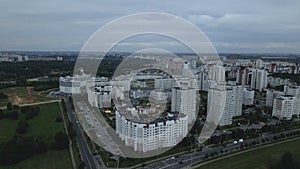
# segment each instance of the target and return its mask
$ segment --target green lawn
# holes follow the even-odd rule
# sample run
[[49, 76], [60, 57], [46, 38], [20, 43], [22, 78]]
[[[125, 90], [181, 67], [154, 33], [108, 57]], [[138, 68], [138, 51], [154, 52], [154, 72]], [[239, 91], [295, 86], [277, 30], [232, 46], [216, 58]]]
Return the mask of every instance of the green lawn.
[[40, 137], [49, 142], [51, 138], [53, 138], [55, 134], [59, 131], [63, 131], [64, 130], [63, 125], [63, 123], [59, 123], [55, 122], [56, 118], [59, 116], [61, 116], [59, 104], [57, 103], [48, 103], [50, 104], [45, 104], [39, 105], [40, 109], [40, 112], [38, 116], [33, 118], [33, 119], [28, 120], [29, 125], [30, 125], [29, 129], [28, 134], [33, 136], [36, 137]]
[[3, 143], [7, 142], [9, 140], [14, 136], [15, 132], [18, 122], [18, 120], [2, 119], [0, 121], [0, 144]]
[[50, 151], [45, 154], [41, 155], [38, 155], [31, 158], [23, 161], [15, 165], [7, 166], [0, 166], [0, 169], [71, 169], [72, 167], [71, 163], [71, 159], [69, 157], [70, 155], [68, 150], [65, 150], [61, 151]]
[[[33, 119], [27, 120], [29, 124], [29, 130], [27, 134], [25, 135], [42, 138], [44, 140], [49, 144], [51, 140], [58, 131], [62, 131], [64, 130], [63, 125], [63, 123], [59, 123], [55, 122], [56, 118], [59, 116], [61, 116], [59, 104], [57, 103], [47, 103], [49, 104], [45, 104], [39, 105], [40, 109], [40, 113], [35, 117]], [[11, 139], [14, 134], [19, 120], [1, 119], [0, 122], [0, 143], [6, 142]], [[19, 119], [23, 119], [24, 115], [21, 113], [19, 113]]]
[[[27, 120], [29, 124], [29, 128], [27, 136], [32, 136], [36, 138], [38, 137], [45, 141], [49, 146], [54, 140], [54, 135], [59, 131], [64, 131], [63, 123], [61, 122], [59, 123], [55, 121], [58, 116], [61, 116], [60, 108], [58, 103], [49, 103], [47, 104], [38, 105], [40, 108], [40, 113], [35, 117], [33, 119]], [[50, 151], [45, 154], [41, 155], [37, 155], [33, 157], [27, 159], [15, 165], [9, 166], [10, 167], [4, 166], [0, 166], [0, 169], [5, 168], [12, 169], [16, 168], [20, 169], [59, 169], [72, 168], [71, 163], [70, 155], [68, 149], [61, 151]], [[19, 120], [1, 119], [0, 122], [0, 144], [6, 142], [12, 138], [15, 134], [16, 127]], [[24, 115], [21, 113], [19, 113], [19, 119], [23, 119]]]
[[290, 141], [286, 142], [275, 145], [268, 147], [252, 151], [236, 155], [210, 163], [206, 165], [200, 166], [199, 169], [267, 169], [269, 165], [278, 162], [283, 154], [288, 151], [292, 153], [295, 160], [299, 161], [300, 163], [300, 139], [296, 139], [298, 140]]

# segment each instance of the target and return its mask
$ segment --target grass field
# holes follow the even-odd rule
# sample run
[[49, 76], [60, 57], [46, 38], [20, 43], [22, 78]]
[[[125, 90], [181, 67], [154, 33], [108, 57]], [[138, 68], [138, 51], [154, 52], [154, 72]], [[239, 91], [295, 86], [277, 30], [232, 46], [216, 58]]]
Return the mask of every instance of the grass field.
[[70, 158], [65, 158], [70, 156], [68, 150], [64, 150], [62, 151], [50, 151], [45, 154], [41, 155], [38, 155], [31, 158], [23, 161], [15, 165], [7, 166], [0, 166], [0, 169], [71, 169], [72, 167]]
[[38, 136], [47, 141], [50, 141], [50, 138], [53, 138], [55, 134], [59, 131], [63, 131], [64, 130], [63, 125], [63, 123], [59, 123], [55, 122], [56, 118], [59, 116], [61, 116], [59, 104], [57, 103], [51, 103], [47, 104], [39, 105], [41, 111], [40, 112], [38, 116], [32, 119], [28, 120], [30, 126], [28, 134], [34, 136], [34, 137]]
[[2, 119], [0, 121], [0, 144], [3, 143], [7, 142], [9, 140], [14, 136], [15, 132], [18, 122], [18, 120]]
[[292, 153], [295, 160], [299, 161], [300, 163], [300, 139], [295, 140], [282, 143], [268, 147], [255, 150], [225, 158], [199, 167], [198, 169], [268, 169], [268, 165], [278, 162], [283, 154], [288, 151]]
[[8, 99], [1, 99], [0, 102], [0, 107], [5, 107], [9, 101], [10, 102], [13, 104], [19, 105], [24, 104], [40, 102], [45, 101], [52, 100], [48, 98], [45, 96], [49, 93], [47, 92], [37, 92], [32, 90], [34, 89], [31, 89], [31, 93], [33, 100], [33, 102], [31, 102], [28, 96], [27, 89], [27, 87], [23, 86], [25, 87], [13, 87], [0, 90], [1, 91], [3, 91], [7, 96], [8, 94]]
[[[33, 119], [27, 120], [29, 124], [29, 129], [26, 135], [36, 137], [43, 139], [46, 143], [50, 144], [54, 139], [54, 135], [59, 131], [64, 131], [63, 123], [55, 122], [56, 118], [61, 115], [60, 108], [58, 103], [50, 103], [39, 105], [40, 109], [40, 113], [35, 117]], [[41, 168], [50, 169], [72, 168], [71, 163], [70, 155], [68, 150], [61, 151], [50, 151], [45, 154], [41, 155], [37, 155], [31, 158], [25, 160], [15, 165], [7, 167], [0, 166], [0, 169], [5, 168], [12, 169], [16, 168], [29, 169], [37, 169]], [[17, 124], [19, 120], [1, 119], [0, 122], [0, 144], [8, 141], [14, 136]], [[22, 113], [19, 113], [19, 119], [25, 118], [23, 114]]]
[[[29, 124], [29, 130], [27, 134], [26, 135], [35, 137], [39, 137], [49, 143], [49, 142], [58, 131], [63, 131], [63, 123], [59, 123], [55, 122], [56, 118], [61, 115], [60, 112], [60, 108], [58, 103], [48, 103], [50, 104], [45, 104], [39, 105], [40, 109], [40, 111], [39, 115], [33, 118], [34, 119], [27, 120]], [[0, 143], [6, 142], [11, 139], [15, 132], [18, 121], [19, 120], [1, 119], [0, 122]], [[24, 117], [20, 112], [19, 114], [19, 119], [25, 118]]]

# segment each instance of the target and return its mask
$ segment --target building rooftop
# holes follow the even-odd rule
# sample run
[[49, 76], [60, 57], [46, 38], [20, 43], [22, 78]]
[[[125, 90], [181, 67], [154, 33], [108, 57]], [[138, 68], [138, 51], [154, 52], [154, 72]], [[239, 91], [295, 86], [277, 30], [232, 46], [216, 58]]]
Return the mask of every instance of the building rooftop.
[[174, 112], [155, 114], [140, 114], [137, 109], [133, 108], [126, 107], [122, 107], [118, 109], [119, 114], [128, 120], [136, 123], [143, 124], [154, 124], [162, 122], [170, 121], [174, 120], [174, 121], [180, 118], [185, 117], [185, 115], [178, 112]]

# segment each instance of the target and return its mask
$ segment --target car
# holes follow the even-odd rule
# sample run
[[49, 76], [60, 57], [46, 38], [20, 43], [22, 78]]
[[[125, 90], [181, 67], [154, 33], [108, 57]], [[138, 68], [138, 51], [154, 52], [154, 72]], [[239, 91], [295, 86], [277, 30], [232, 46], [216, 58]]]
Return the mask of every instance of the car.
[[178, 162], [178, 164], [183, 164], [183, 161], [179, 161], [181, 162]]
[[233, 144], [237, 144], [238, 142], [237, 141], [233, 141]]

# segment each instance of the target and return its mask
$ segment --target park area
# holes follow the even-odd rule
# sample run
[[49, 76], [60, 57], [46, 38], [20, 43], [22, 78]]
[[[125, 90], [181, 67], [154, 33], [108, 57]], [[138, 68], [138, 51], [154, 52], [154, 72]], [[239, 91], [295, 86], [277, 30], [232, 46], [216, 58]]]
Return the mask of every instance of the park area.
[[[34, 152], [24, 159], [15, 163], [11, 165], [0, 165], [0, 169], [5, 168], [11, 169], [18, 168], [29, 168], [33, 169], [44, 168], [72, 168], [71, 160], [69, 151], [67, 146], [63, 145], [64, 147], [60, 145], [55, 144], [57, 140], [55, 139], [63, 138], [65, 142], [69, 140], [65, 136], [64, 126], [63, 122], [61, 118], [61, 114], [60, 105], [56, 102], [57, 103], [52, 103], [37, 105], [33, 106], [36, 108], [39, 107], [39, 112], [32, 117], [28, 116], [28, 112], [24, 113], [21, 107], [15, 110], [3, 110], [2, 113], [7, 114], [11, 113], [13, 111], [18, 113], [18, 119], [4, 118], [0, 119], [0, 153], [4, 151], [5, 147], [16, 142], [21, 139], [23, 139], [29, 143], [26, 144], [33, 144], [39, 152]], [[21, 121], [26, 121], [28, 127], [24, 133], [22, 129], [18, 132], [18, 127]], [[62, 137], [57, 136], [59, 132]], [[37, 148], [43, 147], [44, 148], [41, 150]], [[23, 147], [22, 146], [17, 144], [17, 146]]]

